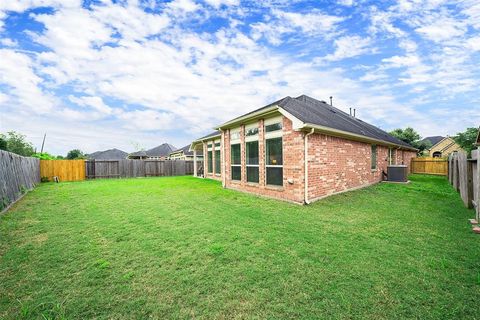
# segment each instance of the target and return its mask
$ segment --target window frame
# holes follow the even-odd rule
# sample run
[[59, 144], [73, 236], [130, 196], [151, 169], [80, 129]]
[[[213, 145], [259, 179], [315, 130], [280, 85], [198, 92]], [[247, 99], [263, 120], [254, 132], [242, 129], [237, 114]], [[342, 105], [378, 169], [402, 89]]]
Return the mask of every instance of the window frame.
[[377, 163], [378, 153], [378, 146], [375, 144], [371, 144], [371, 170], [373, 171], [377, 171], [378, 167]]
[[[283, 116], [279, 116], [273, 118], [265, 119], [264, 124], [264, 144], [265, 160], [264, 164], [265, 168], [265, 186], [281, 187], [285, 186], [284, 185], [284, 159], [283, 140], [284, 142], [283, 135]], [[279, 138], [281, 141], [281, 154], [282, 164], [280, 165], [277, 164], [273, 165], [268, 163], [268, 140], [274, 140]], [[282, 173], [281, 180], [281, 184], [268, 184], [268, 176], [269, 168], [281, 168]], [[265, 127], [269, 126], [277, 124], [277, 123], [281, 123], [278, 129], [273, 131], [266, 132]]]
[[[260, 151], [259, 147], [259, 143], [258, 138], [257, 140], [247, 141], [245, 143], [245, 155], [246, 179], [248, 183], [260, 183], [259, 166], [260, 168], [259, 161], [260, 155], [259, 151]], [[252, 144], [250, 143], [256, 143], [257, 145], [257, 164], [249, 164], [249, 159], [248, 144]], [[250, 168], [256, 168], [257, 170], [257, 177], [256, 181], [249, 181], [248, 170]]]
[[[230, 150], [231, 160], [230, 158], [231, 164], [231, 177], [230, 177], [232, 181], [241, 181], [242, 166], [241, 163], [241, 144], [239, 143], [234, 143], [230, 145]], [[235, 162], [233, 156], [233, 147], [237, 147], [238, 145], [239, 151], [239, 163], [233, 163]], [[233, 176], [233, 168], [240, 168], [240, 175], [239, 179], [234, 179]]]

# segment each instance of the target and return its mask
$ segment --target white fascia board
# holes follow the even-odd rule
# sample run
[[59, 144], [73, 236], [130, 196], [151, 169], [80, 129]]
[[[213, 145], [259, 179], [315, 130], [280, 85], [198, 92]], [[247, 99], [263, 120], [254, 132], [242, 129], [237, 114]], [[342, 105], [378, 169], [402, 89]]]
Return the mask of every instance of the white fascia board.
[[304, 128], [306, 124], [302, 121], [297, 118], [287, 111], [280, 107], [279, 110], [280, 113], [287, 118], [292, 121], [292, 128], [297, 131], [302, 129]]
[[217, 130], [226, 129], [237, 126], [238, 125], [255, 118], [260, 118], [264, 116], [265, 115], [269, 114], [278, 110], [280, 108], [276, 105], [274, 105], [267, 108], [264, 108], [256, 112], [251, 113], [232, 120], [225, 123], [215, 128]]

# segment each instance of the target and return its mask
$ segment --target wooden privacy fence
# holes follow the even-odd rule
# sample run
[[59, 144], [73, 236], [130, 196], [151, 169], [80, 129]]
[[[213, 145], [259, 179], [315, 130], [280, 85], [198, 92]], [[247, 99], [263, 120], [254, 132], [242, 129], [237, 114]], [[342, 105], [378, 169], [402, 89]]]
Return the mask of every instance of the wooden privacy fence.
[[193, 161], [179, 160], [139, 160], [124, 159], [120, 160], [88, 160], [85, 162], [86, 172], [86, 176], [88, 179], [101, 178], [121, 178], [138, 177], [161, 176], [172, 176], [189, 175], [193, 174]]
[[39, 158], [23, 157], [6, 151], [0, 150], [0, 213], [12, 203], [19, 199], [26, 191], [34, 188], [40, 181]]
[[46, 178], [51, 182], [56, 175], [60, 182], [67, 181], [78, 181], [85, 180], [85, 160], [40, 160], [40, 173], [42, 178]]
[[428, 174], [439, 175], [448, 175], [448, 159], [439, 158], [425, 157], [423, 158], [411, 158], [411, 172], [414, 173]]
[[461, 197], [466, 207], [471, 208], [475, 208], [477, 221], [480, 219], [480, 206], [479, 202], [480, 196], [480, 149], [472, 151], [472, 157], [467, 160], [467, 155], [463, 152], [457, 152], [450, 155], [448, 161], [449, 165], [448, 178], [450, 183], [456, 190], [460, 192]]

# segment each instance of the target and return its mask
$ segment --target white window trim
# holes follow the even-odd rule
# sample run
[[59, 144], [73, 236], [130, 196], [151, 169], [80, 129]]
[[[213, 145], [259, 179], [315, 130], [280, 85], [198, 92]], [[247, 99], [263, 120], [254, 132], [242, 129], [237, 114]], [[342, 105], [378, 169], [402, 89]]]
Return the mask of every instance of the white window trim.
[[[284, 161], [283, 142], [284, 142], [283, 138], [283, 128], [282, 126], [282, 130], [275, 131], [272, 133], [276, 133], [278, 132], [282, 133], [282, 135], [278, 136], [277, 135], [270, 137], [265, 137], [265, 165], [265, 185], [268, 186], [279, 187], [283, 187], [284, 183], [283, 184], [284, 176], [283, 169], [284, 165]], [[267, 140], [274, 139], [276, 138], [282, 138], [282, 165], [270, 165], [266, 164], [267, 162], [267, 149], [266, 144], [267, 146]], [[267, 182], [267, 178], [268, 172], [267, 168], [282, 168], [282, 183], [281, 185], [269, 184]]]
[[[257, 135], [246, 137], [245, 138], [245, 166], [246, 168], [251, 167], [255, 167], [259, 168], [261, 166], [258, 164], [247, 164], [248, 159], [247, 156], [247, 148], [246, 144], [250, 142], [257, 142], [259, 141], [258, 137], [259, 139], [258, 133]], [[252, 182], [248, 181], [248, 172], [246, 169], [245, 175], [248, 183], [259, 183], [260, 181], [260, 175], [259, 173], [259, 178], [257, 182]], [[260, 146], [258, 143], [258, 155], [260, 158]], [[248, 139], [247, 141], [247, 138], [255, 138], [253, 139]]]
[[[265, 139], [268, 139], [282, 137], [283, 135], [283, 116], [279, 116], [277, 117], [265, 119], [264, 124], [264, 133]], [[276, 123], [280, 123], [282, 124], [282, 128], [279, 130], [268, 132], [266, 132], [265, 127]]]
[[[240, 135], [240, 127], [233, 129], [230, 130], [230, 144], [236, 144], [241, 142]], [[237, 134], [238, 136], [238, 138], [233, 138], [232, 136], [233, 134]]]

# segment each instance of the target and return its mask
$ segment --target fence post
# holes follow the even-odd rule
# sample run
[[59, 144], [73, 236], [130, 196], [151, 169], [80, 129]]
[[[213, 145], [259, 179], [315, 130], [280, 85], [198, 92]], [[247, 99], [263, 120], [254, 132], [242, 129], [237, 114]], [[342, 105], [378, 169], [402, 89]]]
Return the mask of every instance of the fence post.
[[464, 203], [467, 208], [472, 208], [473, 189], [472, 184], [473, 180], [472, 171], [472, 164], [468, 161], [466, 153], [462, 152], [457, 152], [458, 166], [458, 180], [460, 195]]
[[476, 197], [475, 195], [476, 201], [476, 216], [477, 222], [480, 218], [480, 147], [478, 147], [476, 156], [477, 160], [476, 171], [476, 190], [473, 192], [476, 192]]

